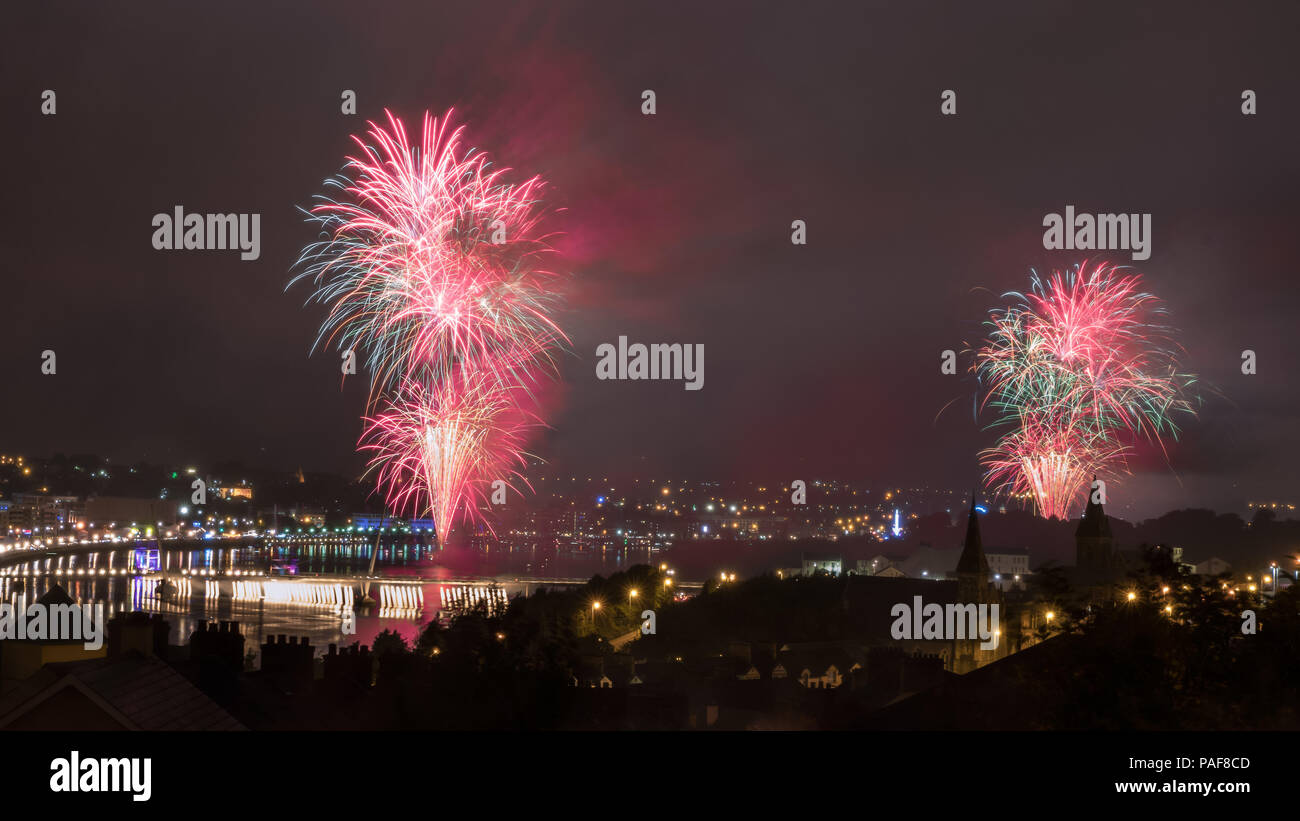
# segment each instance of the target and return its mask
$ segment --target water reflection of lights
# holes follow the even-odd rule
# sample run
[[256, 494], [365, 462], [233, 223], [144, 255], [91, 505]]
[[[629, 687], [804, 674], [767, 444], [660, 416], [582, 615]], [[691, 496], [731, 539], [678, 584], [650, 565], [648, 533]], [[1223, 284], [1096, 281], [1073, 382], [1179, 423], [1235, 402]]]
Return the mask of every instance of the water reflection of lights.
[[378, 618], [399, 619], [419, 619], [423, 614], [422, 607], [409, 608], [399, 607], [379, 607], [377, 614]]
[[264, 601], [270, 602], [333, 606], [352, 605], [354, 593], [351, 585], [307, 582], [284, 582], [268, 580], [262, 583]]
[[469, 585], [449, 586], [443, 585], [440, 590], [443, 610], [460, 611], [467, 611], [471, 610], [480, 603], [484, 603], [490, 611], [499, 608], [505, 608], [508, 604], [504, 589], [495, 586]]
[[[354, 595], [352, 587], [347, 584], [240, 579], [216, 579], [190, 575], [167, 580], [176, 588], [166, 598], [181, 602], [197, 597], [203, 600], [206, 606], [213, 606], [220, 600], [311, 606], [321, 606], [335, 608], [352, 606]], [[164, 579], [158, 577], [138, 577], [131, 579], [130, 592], [133, 603], [140, 604], [146, 599], [164, 599], [158, 593], [158, 587]]]
[[262, 583], [249, 581], [236, 580], [232, 582], [232, 593], [231, 598], [237, 601], [256, 601], [263, 598]]
[[423, 588], [417, 585], [392, 585], [380, 584], [378, 591], [378, 599], [381, 609], [392, 608], [407, 610], [423, 610], [424, 602]]

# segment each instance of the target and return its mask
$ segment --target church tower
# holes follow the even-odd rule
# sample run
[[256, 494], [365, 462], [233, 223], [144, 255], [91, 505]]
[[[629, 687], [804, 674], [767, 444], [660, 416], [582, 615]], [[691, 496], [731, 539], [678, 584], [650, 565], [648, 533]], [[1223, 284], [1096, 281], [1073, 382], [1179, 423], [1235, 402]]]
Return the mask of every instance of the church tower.
[[1107, 582], [1112, 574], [1114, 561], [1114, 542], [1108, 519], [1101, 504], [1094, 501], [1090, 495], [1083, 517], [1076, 531], [1076, 566], [1083, 581], [1095, 584]]
[[[1000, 604], [1001, 597], [990, 583], [990, 568], [983, 550], [974, 493], [972, 495], [967, 530], [962, 552], [956, 568], [957, 582], [957, 603], [962, 605], [969, 604]], [[960, 674], [967, 673], [1005, 653], [1001, 644], [994, 650], [983, 650], [979, 647], [981, 641], [977, 636], [954, 640], [953, 672]]]
[[980, 596], [985, 595], [989, 585], [990, 571], [987, 559], [983, 551], [974, 495], [973, 493], [963, 549], [956, 568], [958, 580], [958, 600], [963, 603], [986, 601]]

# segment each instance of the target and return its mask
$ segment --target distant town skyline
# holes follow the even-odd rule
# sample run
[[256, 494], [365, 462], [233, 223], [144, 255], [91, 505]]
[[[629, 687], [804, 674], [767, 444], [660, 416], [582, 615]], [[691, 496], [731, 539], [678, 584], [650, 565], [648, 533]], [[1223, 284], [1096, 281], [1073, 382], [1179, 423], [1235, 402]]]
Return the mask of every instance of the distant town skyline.
[[[370, 475], [276, 467], [236, 460], [156, 462], [143, 458], [116, 460], [101, 454], [62, 452], [49, 455], [0, 454], [0, 501], [12, 497], [18, 484], [23, 494], [63, 494], [85, 485], [92, 495], [142, 495], [119, 492], [122, 481], [142, 489], [150, 480], [142, 475], [126, 476], [114, 467], [136, 474], [138, 465], [158, 472], [162, 482], [179, 488], [190, 478], [203, 477], [211, 488], [243, 487], [251, 500], [254, 488], [266, 481], [317, 482], [323, 478], [331, 488], [360, 482], [371, 487], [366, 506], [375, 510], [385, 507]], [[523, 473], [529, 484], [517, 484], [511, 491], [512, 509], [545, 506], [548, 498], [587, 498], [588, 502], [600, 502], [610, 492], [643, 493], [647, 499], [675, 501], [680, 490], [695, 494], [713, 489], [723, 497], [730, 493], [760, 494], [780, 504], [791, 494], [792, 480], [734, 477], [638, 476], [613, 472], [587, 475], [563, 474], [553, 465], [534, 463]], [[860, 502], [887, 506], [897, 494], [894, 506], [916, 514], [918, 500], [922, 500], [920, 515], [942, 508], [950, 513], [967, 508], [973, 492], [982, 509], [1000, 508], [1035, 515], [1032, 499], [991, 492], [987, 489], [932, 482], [913, 483], [872, 480], [863, 478], [815, 476], [804, 481], [809, 505], [829, 504], [852, 490], [861, 494]], [[1239, 504], [1174, 506], [1138, 516], [1112, 506], [1109, 514], [1136, 524], [1182, 510], [1201, 509], [1249, 520], [1258, 511], [1269, 508], [1279, 520], [1294, 519], [1300, 501], [1279, 494], [1250, 497]], [[47, 471], [53, 469], [66, 475], [81, 474], [75, 481], [53, 482], [59, 487], [40, 486]], [[1081, 497], [1077, 508], [1068, 518], [1074, 520], [1083, 514], [1085, 499]], [[99, 460], [99, 470], [75, 463], [80, 460]], [[401, 516], [418, 519], [427, 514], [405, 511]], [[940, 497], [949, 498], [951, 505], [934, 507]], [[62, 459], [63, 468], [53, 468]]]

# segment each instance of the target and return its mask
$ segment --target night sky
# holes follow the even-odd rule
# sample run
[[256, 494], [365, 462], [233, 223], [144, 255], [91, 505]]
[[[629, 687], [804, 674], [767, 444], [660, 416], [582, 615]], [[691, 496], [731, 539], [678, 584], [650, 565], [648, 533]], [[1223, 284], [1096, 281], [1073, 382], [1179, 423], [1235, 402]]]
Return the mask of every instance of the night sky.
[[[1152, 213], [1152, 258], [1132, 263], [1168, 307], [1191, 369], [1215, 390], [1166, 461], [1146, 448], [1132, 460], [1133, 478], [1109, 490], [1115, 512], [1133, 517], [1191, 505], [1238, 511], [1246, 498], [1300, 499], [1295, 338], [1300, 98], [1294, 4], [1071, 4], [1067, 3], [656, 3], [421, 4], [421, 11], [354, 3], [23, 3], [6, 14], [0, 87], [8, 200], [0, 230], [4, 276], [0, 330], [0, 453], [94, 452], [133, 462], [231, 461], [358, 474], [363, 462], [354, 450], [366, 385], [340, 379], [336, 353], [307, 356], [323, 313], [302, 285], [285, 292], [298, 251], [316, 235], [298, 211], [342, 165], [354, 134], [388, 108], [408, 121], [455, 106], [470, 142], [520, 172], [545, 176], [570, 288], [561, 324], [574, 341], [537, 452], [563, 474], [782, 480], [824, 477], [968, 487], [977, 474], [975, 453], [992, 439], [971, 416], [972, 381], [939, 373], [939, 352], [978, 340], [981, 319], [1003, 291], [1028, 287], [1029, 270], [1069, 266], [1087, 254], [1042, 249], [1042, 216], [1073, 203], [1079, 211]], [[686, 392], [680, 382], [599, 382], [594, 349], [622, 334], [633, 341], [705, 344], [705, 389]], [[189, 211], [261, 213], [261, 259], [241, 262], [236, 251], [154, 251], [151, 218], [180, 204]], [[941, 90], [957, 91], [957, 117], [940, 116]], [[358, 116], [339, 113], [342, 89], [358, 92]], [[1241, 115], [1241, 90], [1257, 91], [1259, 115]], [[1258, 351], [1258, 375], [1239, 373], [1244, 348]], [[808, 245], [790, 244], [791, 220], [807, 221]], [[41, 116], [42, 90], [57, 91], [57, 115]], [[40, 374], [40, 352], [57, 353], [58, 375]], [[657, 115], [640, 114], [642, 90], [657, 92]]]

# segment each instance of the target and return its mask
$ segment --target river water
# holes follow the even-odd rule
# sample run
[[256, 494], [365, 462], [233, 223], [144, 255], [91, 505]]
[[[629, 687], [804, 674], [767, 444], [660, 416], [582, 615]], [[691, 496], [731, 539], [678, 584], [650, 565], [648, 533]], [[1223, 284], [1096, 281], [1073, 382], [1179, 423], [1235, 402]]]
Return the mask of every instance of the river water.
[[[123, 543], [61, 547], [46, 551], [16, 551], [0, 554], [0, 602], [29, 603], [57, 584], [80, 604], [103, 602], [111, 614], [136, 610], [164, 614], [170, 623], [170, 644], [183, 644], [202, 621], [236, 621], [245, 637], [245, 649], [260, 655], [261, 645], [275, 635], [304, 636], [322, 653], [329, 644], [371, 643], [381, 630], [394, 630], [413, 643], [426, 623], [482, 600], [498, 602], [545, 587], [572, 587], [596, 574], [607, 575], [654, 559], [645, 548], [606, 549], [524, 548], [443, 549], [414, 540], [385, 542], [380, 547], [369, 592], [377, 605], [353, 610], [352, 604], [363, 583], [355, 577], [368, 575], [374, 541], [357, 538], [299, 539], [284, 540], [243, 539], [169, 547], [167, 543]], [[158, 595], [157, 585], [164, 576], [177, 585], [176, 595]]]

